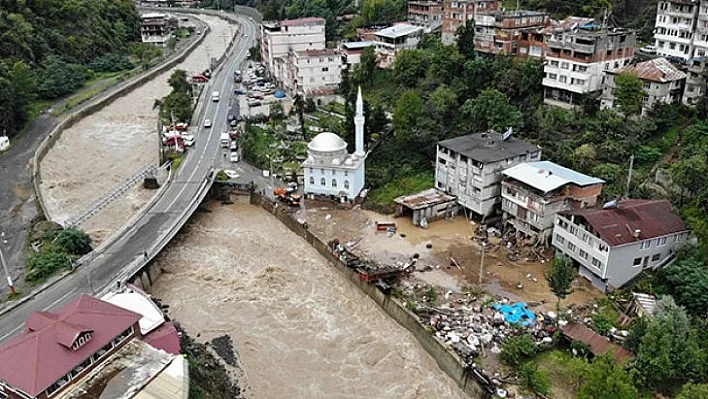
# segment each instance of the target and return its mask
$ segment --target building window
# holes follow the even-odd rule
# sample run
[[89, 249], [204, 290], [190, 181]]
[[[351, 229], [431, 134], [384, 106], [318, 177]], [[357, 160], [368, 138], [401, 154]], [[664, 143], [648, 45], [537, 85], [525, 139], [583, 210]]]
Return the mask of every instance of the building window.
[[329, 68], [327, 67], [323, 67], [322, 70], [322, 72], [328, 72], [329, 70]]
[[325, 169], [321, 169], [321, 174], [324, 175], [325, 173]]
[[567, 245], [568, 250], [572, 252], [575, 252], [576, 247], [572, 242], [568, 242]]
[[548, 79], [557, 80], [557, 74], [553, 73], [550, 73], [547, 75]]
[[559, 63], [559, 62], [555, 60], [551, 60], [553, 61], [550, 61], [550, 65], [553, 67], [558, 67]]
[[567, 76], [561, 75], [559, 79], [559, 82], [562, 83], [567, 83]]
[[349, 182], [350, 181], [346, 180], [344, 182], [344, 187], [345, 189], [349, 189]]
[[647, 249], [651, 247], [651, 240], [647, 240], [642, 242], [640, 247], [642, 250]]
[[348, 176], [348, 170], [347, 172], [345, 169], [344, 174], [345, 177]]
[[323, 176], [320, 181], [320, 184], [323, 186], [327, 185], [326, 184], [326, 180]]
[[565, 241], [565, 239], [561, 236], [558, 234], [556, 234], [555, 238], [557, 243], [562, 245]]
[[569, 69], [569, 63], [567, 62], [562, 62], [560, 65], [562, 69]]
[[599, 243], [598, 248], [601, 252], [606, 252], [608, 251], [608, 247], [604, 244], [600, 244]]
[[667, 237], [662, 237], [657, 240], [658, 242], [657, 246], [661, 246], [665, 245], [667, 241]]
[[593, 257], [592, 260], [592, 265], [600, 269], [603, 267], [602, 262], [597, 259]]
[[641, 258], [634, 258], [633, 263], [633, 267], [637, 267], [641, 265]]
[[315, 183], [314, 177], [311, 176], [310, 179], [310, 184], [314, 185]]
[[337, 187], [337, 181], [336, 179], [332, 179], [332, 187]]
[[651, 261], [654, 262], [658, 261], [660, 259], [661, 255], [660, 253], [657, 253], [652, 256]]
[[88, 359], [87, 359], [76, 367], [70, 372], [70, 374], [73, 380], [76, 376], [77, 376], [89, 366], [92, 362], [90, 358]]
[[581, 249], [579, 249], [579, 256], [584, 259], [587, 260], [588, 258], [588, 253]]
[[60, 389], [70, 381], [70, 378], [68, 374], [62, 377], [53, 384], [48, 388], [44, 391], [49, 397]]

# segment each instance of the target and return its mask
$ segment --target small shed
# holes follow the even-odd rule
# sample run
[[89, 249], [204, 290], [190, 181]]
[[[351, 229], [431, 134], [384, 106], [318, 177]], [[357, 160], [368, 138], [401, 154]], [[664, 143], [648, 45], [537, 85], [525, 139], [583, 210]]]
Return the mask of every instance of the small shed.
[[635, 356], [631, 352], [609, 341], [609, 339], [597, 333], [581, 323], [570, 323], [560, 328], [562, 333], [569, 341], [579, 341], [587, 345], [595, 356], [601, 355], [607, 352], [612, 352], [616, 363], [623, 364]]
[[411, 215], [414, 226], [426, 227], [427, 223], [442, 218], [453, 217], [457, 214], [459, 207], [456, 201], [456, 197], [445, 193], [434, 188], [431, 188], [412, 195], [398, 197], [393, 201], [397, 204], [396, 209], [395, 217]]
[[629, 305], [629, 312], [634, 315], [638, 317], [652, 317], [656, 306], [656, 298], [652, 295], [641, 293], [632, 293], [633, 297]]

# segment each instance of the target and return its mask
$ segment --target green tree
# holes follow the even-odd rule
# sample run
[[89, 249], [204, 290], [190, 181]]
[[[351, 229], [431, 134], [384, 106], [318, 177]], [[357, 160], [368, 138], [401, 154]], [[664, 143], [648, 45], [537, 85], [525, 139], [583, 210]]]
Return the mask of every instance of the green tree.
[[671, 295], [673, 296], [677, 304], [684, 307], [688, 312], [698, 316], [704, 315], [708, 306], [708, 268], [701, 262], [693, 258], [679, 260], [667, 268], [665, 278], [668, 283]]
[[186, 71], [182, 70], [175, 70], [168, 79], [168, 83], [172, 88], [174, 92], [190, 94], [191, 95], [192, 91], [192, 87], [187, 79], [187, 75]]
[[533, 338], [527, 334], [521, 334], [523, 335], [509, 337], [503, 344], [501, 350], [500, 359], [505, 363], [512, 366], [517, 366], [527, 359], [536, 354], [537, 348]]
[[397, 55], [393, 65], [396, 82], [401, 86], [407, 88], [412, 88], [416, 86], [419, 80], [426, 76], [425, 75], [428, 67], [428, 60], [425, 53], [421, 50], [403, 50]]
[[643, 88], [644, 85], [642, 80], [635, 74], [631, 73], [621, 73], [615, 76], [615, 88], [613, 92], [615, 102], [619, 111], [626, 116], [637, 114], [641, 110], [644, 93]]
[[468, 132], [478, 132], [490, 130], [498, 132], [504, 132], [508, 127], [517, 128], [522, 125], [522, 114], [517, 108], [510, 104], [508, 98], [502, 93], [495, 89], [485, 89], [476, 99], [465, 101], [461, 108], [461, 112], [466, 124]]
[[455, 118], [459, 107], [458, 100], [456, 92], [445, 85], [441, 85], [436, 88], [430, 96], [429, 101], [434, 111], [439, 118], [440, 121], [450, 120]]
[[708, 398], [708, 384], [698, 384], [686, 383], [682, 388], [676, 399], [703, 399]]
[[561, 256], [554, 258], [549, 269], [545, 274], [545, 276], [551, 290], [557, 298], [557, 308], [560, 309], [560, 301], [570, 294], [572, 291], [571, 284], [576, 274], [572, 261], [569, 257], [561, 255]]
[[393, 125], [396, 132], [396, 137], [406, 139], [412, 138], [417, 133], [417, 121], [423, 110], [423, 100], [415, 90], [407, 90], [401, 95], [396, 103], [393, 119]]
[[275, 101], [270, 104], [269, 110], [269, 114], [272, 119], [278, 121], [282, 121], [284, 118], [284, 111], [282, 103], [279, 101]]
[[467, 59], [473, 59], [475, 56], [474, 31], [474, 20], [467, 20], [465, 24], [461, 25], [457, 28], [456, 35], [456, 42], [459, 53]]
[[369, 85], [372, 83], [377, 66], [377, 58], [373, 45], [364, 49], [360, 57], [360, 64], [356, 67], [354, 75], [357, 82], [363, 86]]
[[302, 96], [298, 92], [293, 99], [293, 109], [297, 115], [301, 130], [303, 140], [306, 140], [307, 130], [305, 122], [305, 102]]
[[27, 260], [28, 270], [25, 277], [28, 282], [35, 283], [39, 282], [60, 270], [69, 269], [71, 266], [73, 261], [73, 257], [58, 248], [51, 248], [43, 251], [31, 254]]
[[629, 375], [619, 366], [615, 362], [614, 358], [611, 353], [607, 353], [595, 358], [593, 362], [586, 368], [583, 374], [582, 383], [577, 394], [577, 399], [638, 399], [640, 396]]
[[68, 63], [55, 56], [50, 56], [43, 63], [41, 72], [39, 78], [38, 92], [41, 97], [47, 99], [54, 99], [70, 93], [81, 87], [88, 77], [86, 68], [76, 64]]
[[537, 363], [531, 361], [521, 365], [517, 372], [520, 384], [533, 392], [539, 393], [544, 395], [548, 395], [550, 391], [550, 379], [547, 372], [540, 370]]
[[644, 317], [640, 317], [633, 320], [629, 330], [629, 334], [626, 339], [623, 343], [623, 347], [635, 353], [639, 350], [639, 346], [645, 335], [647, 331], [648, 325], [648, 320]]
[[53, 241], [61, 250], [70, 255], [84, 255], [90, 252], [92, 249], [91, 245], [92, 241], [91, 237], [83, 231], [75, 228], [69, 228], [67, 229], [57, 231]]
[[657, 303], [654, 314], [634, 359], [633, 366], [644, 385], [657, 387], [662, 386], [668, 386], [680, 384], [696, 376], [699, 371], [699, 349], [695, 332], [691, 327], [688, 318], [684, 309], [678, 306], [670, 296], [663, 296]]
[[573, 151], [573, 161], [574, 167], [582, 171], [587, 171], [590, 166], [596, 158], [596, 154], [595, 147], [591, 144], [586, 143], [580, 146]]

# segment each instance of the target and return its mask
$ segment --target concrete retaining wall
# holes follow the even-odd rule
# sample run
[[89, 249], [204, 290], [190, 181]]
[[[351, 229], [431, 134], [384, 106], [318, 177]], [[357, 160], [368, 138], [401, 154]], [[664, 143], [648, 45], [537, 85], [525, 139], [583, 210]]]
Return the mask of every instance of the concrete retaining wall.
[[411, 332], [428, 354], [435, 359], [439, 367], [452, 378], [465, 393], [472, 398], [488, 399], [493, 396], [485, 389], [463, 365], [458, 356], [453, 352], [449, 350], [428, 331], [424, 327], [417, 316], [409, 311], [394, 298], [385, 295], [372, 284], [362, 281], [354, 270], [348, 267], [333, 254], [325, 243], [321, 241], [290, 216], [288, 209], [280, 204], [271, 202], [268, 198], [252, 192], [251, 197], [251, 204], [262, 207], [271, 213], [292, 231], [302, 237], [333, 265], [342, 274], [376, 303], [391, 317], [402, 326]]
[[41, 161], [54, 144], [61, 136], [62, 132], [83, 118], [100, 110], [114, 101], [151, 80], [163, 72], [168, 70], [184, 60], [206, 37], [207, 31], [177, 55], [167, 61], [136, 77], [126, 83], [122, 87], [115, 89], [109, 89], [109, 92], [91, 101], [77, 110], [65, 116], [43, 141], [35, 152], [33, 160], [33, 183], [38, 202], [41, 210], [47, 220], [52, 220], [52, 216], [48, 213], [40, 187], [41, 181]]

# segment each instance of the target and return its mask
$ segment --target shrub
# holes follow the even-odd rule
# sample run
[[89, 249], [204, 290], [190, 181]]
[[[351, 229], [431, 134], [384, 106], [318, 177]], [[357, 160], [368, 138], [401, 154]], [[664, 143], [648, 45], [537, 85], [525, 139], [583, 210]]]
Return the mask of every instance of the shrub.
[[88, 65], [90, 69], [96, 72], [118, 72], [131, 69], [133, 68], [133, 65], [126, 56], [118, 55], [120, 54], [109, 53], [95, 59]]
[[54, 247], [41, 252], [30, 255], [28, 262], [28, 272], [26, 275], [26, 279], [28, 282], [35, 283], [39, 282], [60, 270], [70, 268], [73, 261], [73, 257], [58, 248]]
[[91, 237], [83, 231], [75, 228], [69, 228], [56, 232], [53, 240], [59, 250], [69, 255], [76, 255], [80, 256], [89, 253], [92, 249], [91, 245], [92, 241]]
[[534, 362], [527, 362], [520, 366], [517, 372], [518, 379], [520, 384], [530, 390], [544, 395], [548, 395], [550, 391], [550, 379], [547, 372], [538, 369], [538, 364]]
[[501, 359], [504, 363], [513, 366], [517, 366], [524, 360], [534, 355], [537, 350], [536, 345], [531, 336], [527, 334], [517, 336], [508, 338], [502, 346]]

